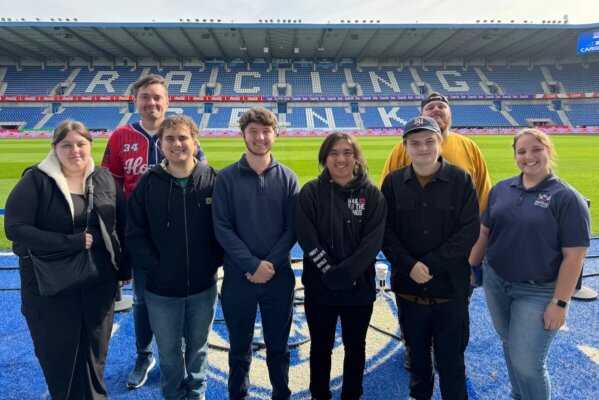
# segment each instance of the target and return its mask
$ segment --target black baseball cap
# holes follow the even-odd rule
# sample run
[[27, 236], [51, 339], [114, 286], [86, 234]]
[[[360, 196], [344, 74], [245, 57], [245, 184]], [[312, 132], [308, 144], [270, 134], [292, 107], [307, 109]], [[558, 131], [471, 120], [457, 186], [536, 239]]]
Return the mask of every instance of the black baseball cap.
[[424, 130], [426, 130], [441, 134], [441, 130], [438, 124], [433, 118], [425, 116], [419, 116], [408, 121], [405, 125], [403, 131], [403, 138], [405, 139], [409, 134]]
[[449, 105], [448, 99], [443, 95], [439, 93], [436, 92], [432, 92], [428, 97], [421, 101], [421, 109], [422, 109], [429, 103], [435, 101], [440, 101], [445, 103]]

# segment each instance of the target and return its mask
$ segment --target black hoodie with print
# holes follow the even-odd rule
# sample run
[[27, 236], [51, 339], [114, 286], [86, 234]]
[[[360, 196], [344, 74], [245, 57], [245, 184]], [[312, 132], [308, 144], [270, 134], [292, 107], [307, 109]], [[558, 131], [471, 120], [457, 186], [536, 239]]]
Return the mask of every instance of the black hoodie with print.
[[365, 173], [355, 177], [347, 186], [342, 187], [335, 183], [325, 170], [318, 178], [305, 184], [301, 191], [296, 211], [296, 232], [298, 241], [304, 252], [302, 281], [304, 285], [306, 299], [324, 304], [339, 305], [362, 305], [372, 303], [376, 297], [374, 263], [383, 241], [386, 212], [385, 200], [378, 188], [373, 185]]
[[168, 297], [184, 297], [199, 293], [213, 286], [216, 282], [216, 273], [223, 260], [223, 250], [216, 240], [213, 229], [211, 203], [216, 171], [211, 167], [197, 163], [185, 186], [181, 186], [177, 179], [168, 173], [162, 165], [157, 165], [142, 177], [136, 186], [128, 202], [126, 238], [135, 265], [141, 267], [147, 274], [146, 289], [155, 294]]

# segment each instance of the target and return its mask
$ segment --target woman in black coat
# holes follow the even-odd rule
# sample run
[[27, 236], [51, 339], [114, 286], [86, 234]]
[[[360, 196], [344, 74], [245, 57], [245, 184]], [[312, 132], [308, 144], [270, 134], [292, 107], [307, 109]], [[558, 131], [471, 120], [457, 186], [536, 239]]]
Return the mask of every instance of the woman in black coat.
[[[130, 268], [125, 252], [122, 248], [125, 219], [125, 201], [122, 192], [107, 170], [95, 167], [91, 154], [92, 137], [83, 124], [75, 121], [64, 121], [55, 129], [50, 153], [41, 163], [27, 170], [8, 197], [6, 205], [5, 230], [7, 238], [13, 241], [13, 250], [19, 258], [21, 285], [22, 312], [28, 324], [37, 357], [42, 368], [52, 399], [104, 399], [107, 395], [103, 377], [109, 339], [111, 334], [117, 282], [130, 280]], [[99, 271], [98, 277], [84, 285], [63, 291], [53, 296], [43, 297], [40, 293], [30, 254], [39, 255], [49, 254], [59, 251], [75, 252], [83, 249], [90, 249]], [[86, 213], [88, 197], [88, 184], [92, 180], [94, 189], [93, 209], [89, 226], [86, 231]]]
[[356, 139], [348, 134], [338, 132], [330, 135], [324, 140], [319, 153], [319, 164], [324, 170], [318, 179], [310, 181], [302, 188], [296, 210], [296, 230], [298, 241], [304, 252], [302, 281], [305, 289], [305, 312], [311, 338], [310, 361], [310, 391], [314, 399], [331, 399], [330, 387], [331, 354], [334, 346], [337, 320], [341, 319], [342, 335], [345, 352], [341, 398], [345, 400], [359, 399], [363, 392], [362, 384], [365, 361], [366, 336], [376, 295], [374, 261], [382, 245], [386, 212], [386, 203], [381, 193], [370, 181], [366, 173], [366, 163]]

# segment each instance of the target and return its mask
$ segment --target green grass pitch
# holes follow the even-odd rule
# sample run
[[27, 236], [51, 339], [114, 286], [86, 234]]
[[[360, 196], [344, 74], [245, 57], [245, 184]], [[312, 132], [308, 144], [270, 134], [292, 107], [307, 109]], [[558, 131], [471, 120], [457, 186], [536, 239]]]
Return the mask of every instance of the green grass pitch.
[[[584, 135], [564, 136], [552, 136], [556, 147], [558, 158], [558, 175], [592, 201], [591, 211], [593, 234], [599, 234], [599, 136]], [[8, 194], [19, 178], [24, 168], [42, 160], [50, 147], [50, 139], [1, 139], [0, 147], [0, 208], [3, 208]], [[318, 175], [317, 154], [323, 137], [284, 138], [277, 138], [273, 153], [278, 160], [293, 169], [297, 174], [301, 185]], [[486, 159], [493, 183], [518, 173], [513, 158], [510, 135], [484, 136], [469, 136], [479, 145]], [[221, 168], [236, 161], [245, 149], [241, 138], [202, 138], [201, 142], [210, 164], [217, 168]], [[372, 180], [378, 184], [381, 170], [387, 156], [392, 147], [401, 138], [397, 137], [359, 137], [365, 155]], [[107, 139], [95, 139], [93, 145], [94, 160], [99, 164], [105, 147]], [[4, 234], [3, 217], [0, 217], [2, 224], [0, 231], [0, 250], [11, 247]]]

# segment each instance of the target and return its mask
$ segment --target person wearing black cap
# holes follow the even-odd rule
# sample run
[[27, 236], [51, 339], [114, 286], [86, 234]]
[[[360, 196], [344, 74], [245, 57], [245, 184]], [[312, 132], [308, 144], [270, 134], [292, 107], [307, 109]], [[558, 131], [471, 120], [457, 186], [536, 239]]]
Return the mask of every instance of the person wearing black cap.
[[[442, 148], [444, 158], [449, 162], [460, 167], [469, 173], [477, 191], [480, 213], [484, 212], [491, 183], [485, 160], [478, 146], [470, 139], [454, 132], [450, 132], [452, 116], [449, 103], [446, 97], [438, 93], [434, 92], [421, 102], [421, 115], [433, 118], [440, 127], [443, 139]], [[411, 162], [404, 146], [404, 142], [400, 141], [391, 151], [384, 165], [380, 181], [381, 185], [387, 175], [392, 171], [406, 166]]]
[[411, 355], [410, 397], [414, 399], [430, 399], [433, 393], [434, 375], [430, 350], [432, 345], [439, 378], [442, 398], [456, 400], [467, 399], [464, 354], [469, 338], [469, 324], [468, 305], [470, 266], [468, 256], [479, 235], [479, 207], [472, 177], [464, 170], [449, 163], [442, 157], [442, 130], [433, 118], [422, 116], [409, 120], [404, 129], [403, 144], [411, 164], [387, 175], [381, 188], [387, 202], [387, 215], [383, 252], [392, 267], [391, 283], [398, 305], [400, 322], [406, 345]]

